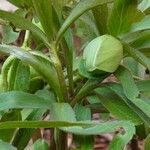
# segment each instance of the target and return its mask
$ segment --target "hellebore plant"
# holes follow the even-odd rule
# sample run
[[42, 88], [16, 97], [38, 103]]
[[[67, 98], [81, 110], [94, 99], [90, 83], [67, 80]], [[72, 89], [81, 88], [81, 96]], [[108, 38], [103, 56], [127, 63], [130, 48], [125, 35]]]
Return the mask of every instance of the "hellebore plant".
[[[149, 132], [150, 126], [150, 82], [149, 78], [150, 62], [150, 7], [150, 3], [146, 0], [81, 0], [77, 2], [76, 0], [7, 0], [18, 8], [15, 12], [8, 12], [0, 9], [0, 23], [2, 27], [0, 42], [0, 51], [3, 61], [1, 69], [0, 84], [0, 116], [1, 120], [0, 125], [0, 149], [19, 150], [26, 149], [31, 138], [33, 142], [32, 148], [36, 150], [43, 149], [59, 150], [72, 149], [67, 145], [68, 139], [68, 133], [73, 135], [72, 141], [78, 149], [92, 150], [94, 142], [93, 135], [108, 133], [116, 133], [108, 147], [109, 150], [122, 150], [131, 141], [135, 140], [134, 135], [145, 140], [144, 150], [149, 150], [150, 140]], [[45, 129], [50, 130], [50, 141], [45, 140], [41, 131]], [[92, 121], [92, 117], [95, 112], [100, 115], [99, 122]], [[131, 146], [132, 149], [136, 148]]]

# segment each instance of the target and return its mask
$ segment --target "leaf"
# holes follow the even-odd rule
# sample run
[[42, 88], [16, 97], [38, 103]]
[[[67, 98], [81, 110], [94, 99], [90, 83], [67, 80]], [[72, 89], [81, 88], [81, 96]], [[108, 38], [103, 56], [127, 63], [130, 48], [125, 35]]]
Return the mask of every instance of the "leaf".
[[140, 63], [145, 67], [150, 70], [150, 59], [144, 55], [144, 54], [137, 50], [131, 47], [125, 43], [123, 43], [124, 49], [129, 55], [129, 56], [133, 57], [136, 61]]
[[133, 100], [139, 96], [139, 91], [135, 83], [133, 78], [132, 77], [131, 73], [126, 68], [122, 66], [120, 66], [115, 73], [115, 75], [120, 81], [123, 88], [125, 94], [127, 98]]
[[102, 1], [96, 0], [84, 0], [80, 1], [77, 5], [72, 11], [69, 16], [64, 23], [59, 31], [57, 35], [56, 42], [57, 44], [61, 38], [66, 30], [67, 30], [67, 27], [68, 29], [70, 25], [77, 19], [85, 12], [97, 6], [102, 5], [106, 3], [112, 2], [114, 0], [100, 0]]
[[[57, 94], [57, 95], [61, 97], [62, 96], [61, 93], [59, 86], [59, 84], [56, 72], [54, 68], [48, 58], [45, 56], [41, 58], [41, 56], [35, 56], [28, 52], [23, 49], [13, 46], [4, 45], [0, 45], [0, 52], [8, 55], [9, 54], [10, 54], [18, 58], [19, 59], [20, 59], [24, 62], [31, 65], [37, 72], [43, 76], [46, 81], [47, 79], [47, 81], [51, 86]], [[46, 57], [48, 59], [43, 59]]]
[[9, 91], [14, 90], [15, 79], [16, 75], [17, 68], [20, 60], [16, 58], [15, 58], [10, 69], [8, 73], [8, 89]]
[[85, 48], [83, 54], [83, 58], [85, 61], [85, 65], [86, 69], [90, 72], [97, 70], [98, 70], [106, 72], [114, 72], [118, 67], [123, 57], [123, 48], [121, 42], [112, 36], [110, 35], [105, 35], [98, 37], [91, 41]]
[[95, 90], [100, 102], [105, 106], [107, 110], [109, 110], [110, 113], [117, 118], [123, 120], [127, 120], [131, 121], [135, 124], [137, 125], [142, 124], [142, 120], [140, 118], [122, 99], [107, 87], [102, 87], [95, 89]]
[[90, 79], [86, 81], [88, 82], [86, 82], [75, 96], [76, 97], [72, 100], [71, 105], [73, 106], [78, 102], [91, 93], [98, 85], [100, 83], [109, 75], [107, 74], [100, 76], [99, 79], [93, 80], [95, 79]]
[[[94, 135], [106, 133], [110, 132], [114, 132], [115, 129], [119, 127], [123, 127], [125, 129], [125, 133], [124, 135], [118, 134], [120, 135], [116, 136], [112, 142], [112, 143], [117, 142], [120, 144], [116, 145], [115, 144], [115, 149], [118, 150], [123, 149], [123, 148], [129, 141], [132, 137], [135, 131], [133, 124], [127, 121], [111, 121], [113, 122], [97, 123], [93, 126], [88, 126], [84, 128], [80, 127], [66, 127], [60, 128], [61, 130], [75, 134], [82, 135]], [[61, 121], [65, 120], [70, 122], [70, 121], [72, 122], [76, 120], [74, 112], [70, 105], [65, 103], [58, 103], [54, 105], [52, 105], [51, 112], [52, 120], [57, 120]], [[110, 150], [113, 148], [111, 147], [110, 147]], [[87, 123], [88, 123], [88, 121], [86, 121]], [[59, 113], [58, 111], [59, 109]], [[89, 124], [90, 122], [89, 120]]]
[[143, 11], [147, 10], [150, 6], [150, 1], [148, 0], [142, 0], [142, 1], [139, 5], [139, 7], [138, 5], [139, 10]]
[[17, 149], [8, 143], [4, 142], [1, 140], [0, 141], [0, 146], [2, 150], [17, 150]]
[[148, 15], [144, 17], [141, 21], [136, 23], [132, 25], [130, 32], [135, 32], [143, 30], [149, 30], [150, 28], [150, 22], [149, 24], [150, 20], [150, 15]]
[[39, 1], [35, 0], [32, 0], [33, 4], [36, 14], [38, 17], [45, 32], [48, 38], [51, 39], [53, 35], [53, 22], [52, 9], [51, 0], [37, 0]]
[[9, 12], [1, 10], [0, 11], [0, 19], [1, 19], [8, 22], [8, 23], [12, 24], [17, 28], [23, 29], [24, 30], [28, 30], [32, 32], [36, 35], [44, 42], [47, 47], [50, 47], [49, 42], [45, 34], [46, 33], [41, 32], [43, 31], [41, 30], [36, 26], [33, 24], [28, 20], [22, 17], [21, 16], [14, 13]]
[[32, 147], [33, 150], [38, 150], [36, 149], [44, 150], [48, 150], [49, 148], [48, 149], [48, 144], [45, 140], [41, 139], [37, 139], [39, 140], [35, 141]]
[[[94, 140], [93, 136], [86, 136], [82, 135], [84, 136], [80, 135], [74, 135], [73, 138], [74, 141], [77, 146], [78, 147], [79, 147], [78, 149], [82, 150], [87, 149], [85, 150], [90, 150], [92, 149], [94, 144]], [[82, 121], [91, 120], [91, 112], [90, 108], [77, 104], [76, 104], [74, 108], [75, 113], [77, 121]]]
[[137, 99], [129, 99], [131, 100], [127, 99], [127, 98], [124, 94], [122, 87], [118, 86], [109, 86], [109, 88], [113, 91], [124, 100], [133, 111], [136, 112], [143, 122], [146, 123], [146, 124], [149, 128], [150, 124], [150, 116], [149, 118], [150, 114], [149, 110], [150, 108], [150, 104], [149, 104], [145, 101], [141, 99], [137, 98], [139, 99], [135, 98]]
[[[21, 116], [20, 111], [16, 110], [12, 110], [12, 111], [7, 112], [4, 114], [3, 115], [0, 121], [0, 122], [11, 121], [17, 121], [21, 120]], [[0, 130], [0, 139], [6, 142], [11, 142], [12, 139], [14, 135], [16, 129], [2, 129], [4, 130]]]
[[12, 92], [8, 92], [0, 93], [0, 100], [1, 102], [0, 107], [0, 111], [8, 109], [19, 108], [40, 108], [49, 109], [51, 104], [51, 102], [49, 100], [41, 98], [35, 95], [26, 93], [24, 92], [14, 91], [10, 91]]
[[107, 31], [107, 27], [108, 13], [108, 8], [107, 4], [103, 4], [103, 5], [97, 7], [92, 10], [96, 23], [97, 27], [101, 36], [102, 35], [109, 33]]
[[150, 133], [146, 138], [144, 142], [144, 150], [149, 150], [150, 146]]
[[112, 10], [112, 11], [109, 18], [108, 19], [108, 27], [109, 33], [113, 35], [113, 36], [117, 36], [127, 32], [129, 31], [131, 26], [135, 19], [137, 15], [137, 0], [115, 0]]
[[[15, 135], [14, 140], [13, 138], [12, 144], [18, 149], [25, 149], [25, 148], [30, 140], [32, 136], [36, 129], [30, 128], [31, 129], [21, 128], [23, 129], [19, 129]], [[45, 112], [45, 109], [36, 109], [32, 111], [26, 119], [26, 121], [31, 121], [40, 120], [42, 119]]]
[[7, 26], [3, 26], [2, 31], [2, 43], [6, 44], [10, 44], [16, 41], [19, 35], [19, 33], [13, 31], [11, 27]]
[[27, 92], [29, 89], [30, 72], [30, 70], [29, 66], [24, 64], [25, 63], [20, 62], [17, 68], [15, 79], [14, 88], [14, 90]]
[[56, 11], [56, 12], [60, 18], [62, 11], [62, 9], [64, 4], [64, 0], [52, 0], [52, 2]]
[[59, 121], [67, 121], [74, 122], [76, 121], [74, 112], [71, 107], [68, 103], [55, 103], [51, 105], [50, 110], [51, 120], [56, 121], [56, 120]]
[[5, 61], [2, 66], [1, 72], [2, 78], [2, 87], [3, 91], [7, 91], [8, 89], [8, 73], [15, 58], [16, 57], [10, 56], [5, 60]]

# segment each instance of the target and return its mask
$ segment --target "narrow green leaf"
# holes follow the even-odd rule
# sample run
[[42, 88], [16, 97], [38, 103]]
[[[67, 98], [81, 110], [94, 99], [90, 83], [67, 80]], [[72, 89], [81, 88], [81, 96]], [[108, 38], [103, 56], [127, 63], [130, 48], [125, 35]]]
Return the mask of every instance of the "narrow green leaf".
[[108, 27], [109, 33], [115, 36], [119, 35], [128, 31], [129, 31], [131, 25], [134, 21], [136, 17], [137, 13], [137, 0], [115, 0], [113, 8], [110, 16], [108, 20]]
[[127, 97], [128, 98], [132, 100], [133, 100], [139, 96], [139, 91], [134, 81], [130, 72], [125, 67], [121, 66], [120, 66], [115, 73], [115, 75], [120, 81], [123, 87], [124, 91], [124, 92]]
[[144, 66], [148, 69], [150, 70], [150, 59], [144, 55], [144, 54], [137, 50], [124, 43], [123, 42], [124, 48], [124, 49], [129, 55], [129, 56], [133, 57], [133, 58]]
[[121, 98], [108, 88], [106, 87], [103, 87], [99, 88], [95, 89], [95, 90], [100, 102], [109, 110], [111, 114], [115, 116], [115, 117], [119, 119], [132, 121], [134, 124], [138, 125], [142, 123], [142, 121], [138, 115], [124, 102]]
[[19, 64], [19, 62], [20, 60], [16, 58], [15, 58], [10, 69], [8, 73], [8, 89], [9, 91], [14, 90], [15, 79], [16, 77], [17, 68]]
[[[31, 129], [21, 128], [23, 129], [19, 129], [15, 135], [14, 140], [13, 138], [12, 145], [13, 145], [18, 149], [25, 149], [25, 148], [30, 140], [32, 136], [36, 129], [29, 128]], [[45, 112], [45, 109], [36, 109], [32, 111], [26, 119], [26, 121], [28, 121], [41, 120], [42, 119]]]
[[51, 102], [49, 100], [41, 98], [35, 95], [26, 93], [24, 92], [11, 91], [11, 92], [0, 93], [0, 102], [1, 100], [0, 107], [0, 111], [8, 109], [19, 108], [40, 108], [49, 109], [51, 104]]
[[141, 0], [143, 1], [139, 4], [138, 8], [142, 11], [144, 11], [148, 9], [149, 7], [150, 9], [150, 1], [148, 0]]
[[8, 23], [12, 24], [17, 28], [23, 29], [25, 30], [29, 30], [39, 37], [45, 44], [48, 47], [50, 47], [49, 42], [45, 34], [46, 33], [41, 32], [43, 31], [41, 30], [36, 26], [33, 24], [28, 20], [22, 17], [21, 16], [14, 13], [9, 12], [1, 10], [0, 11], [0, 19], [7, 21]]
[[64, 4], [64, 0], [52, 0], [52, 2], [56, 11], [56, 12], [60, 18], [62, 11], [62, 9]]
[[48, 150], [49, 148], [48, 149], [48, 144], [45, 140], [41, 139], [37, 139], [39, 140], [35, 141], [32, 147], [33, 150], [39, 150], [37, 149], [42, 150]]
[[132, 25], [130, 32], [135, 32], [143, 30], [149, 30], [150, 28], [150, 22], [149, 24], [150, 20], [150, 15], [148, 15], [144, 17], [141, 21], [136, 23]]
[[[0, 121], [0, 122], [11, 121], [17, 121], [21, 120], [21, 116], [20, 111], [16, 110], [11, 110], [13, 111], [6, 112], [2, 117]], [[4, 130], [0, 130], [0, 139], [6, 142], [11, 142], [12, 139], [14, 135], [15, 129], [2, 129]]]
[[2, 84], [3, 88], [2, 86], [3, 90], [3, 91], [7, 91], [8, 89], [8, 73], [13, 62], [15, 58], [16, 57], [10, 56], [5, 60], [5, 61], [2, 66], [1, 72], [2, 76]]
[[114, 0], [100, 0], [102, 1], [96, 0], [84, 0], [80, 1], [77, 5], [72, 11], [71, 13], [62, 26], [57, 35], [57, 41], [56, 39], [57, 43], [58, 43], [61, 38], [62, 37], [64, 33], [71, 24], [85, 12], [97, 6], [102, 5], [106, 3], [112, 2]]
[[35, 11], [38, 17], [45, 32], [49, 39], [51, 39], [53, 35], [53, 24], [52, 7], [51, 0], [43, 0], [45, 1], [41, 0], [32, 0]]

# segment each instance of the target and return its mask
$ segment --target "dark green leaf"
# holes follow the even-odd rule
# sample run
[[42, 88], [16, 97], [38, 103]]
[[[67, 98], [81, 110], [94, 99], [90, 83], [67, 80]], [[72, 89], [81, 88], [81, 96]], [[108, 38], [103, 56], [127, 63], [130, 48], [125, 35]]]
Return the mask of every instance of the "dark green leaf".
[[102, 5], [106, 3], [112, 2], [114, 0], [100, 0], [102, 1], [96, 0], [84, 0], [80, 1], [77, 5], [72, 11], [71, 13], [62, 26], [58, 33], [57, 38], [57, 43], [63, 35], [64, 33], [71, 24], [85, 12], [97, 6]]
[[125, 33], [130, 30], [131, 25], [134, 21], [137, 15], [137, 0], [115, 0], [113, 8], [110, 16], [108, 20], [108, 29], [110, 33], [111, 34], [115, 36], [117, 36], [121, 34]]
[[120, 66], [115, 73], [115, 75], [120, 81], [123, 87], [125, 95], [128, 97], [126, 98], [133, 100], [139, 96], [139, 91], [129, 70], [128, 71], [125, 67], [121, 66]]
[[51, 0], [37, 0], [39, 1], [35, 0], [32, 0], [34, 8], [35, 8], [36, 13], [38, 17], [45, 32], [49, 39], [51, 39], [53, 35], [53, 24], [52, 7]]

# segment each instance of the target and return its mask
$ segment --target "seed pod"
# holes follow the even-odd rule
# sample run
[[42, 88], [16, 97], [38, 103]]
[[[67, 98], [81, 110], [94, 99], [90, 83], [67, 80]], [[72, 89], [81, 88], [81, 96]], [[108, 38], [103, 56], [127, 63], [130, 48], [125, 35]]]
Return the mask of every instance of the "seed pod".
[[110, 35], [104, 35], [96, 38], [87, 45], [85, 49], [84, 48], [83, 58], [85, 61], [85, 66], [87, 70], [91, 72], [92, 71], [99, 70], [107, 72], [111, 72], [110, 73], [115, 71], [119, 65], [123, 57], [123, 48], [121, 42], [112, 36]]

